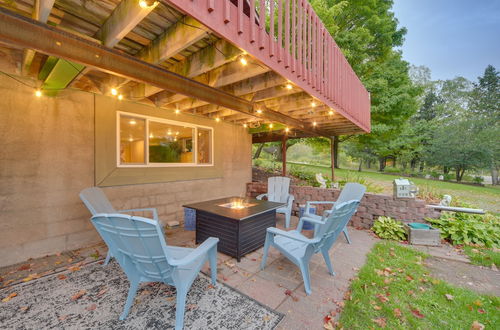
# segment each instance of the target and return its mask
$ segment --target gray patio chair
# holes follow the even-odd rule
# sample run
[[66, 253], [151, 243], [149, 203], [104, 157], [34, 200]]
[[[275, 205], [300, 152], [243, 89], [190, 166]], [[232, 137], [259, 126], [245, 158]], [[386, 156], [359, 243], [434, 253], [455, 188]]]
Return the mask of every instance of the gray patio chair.
[[260, 200], [264, 197], [267, 197], [267, 200], [273, 202], [286, 203], [287, 205], [283, 207], [276, 210], [276, 213], [280, 213], [285, 215], [285, 228], [289, 228], [294, 198], [294, 196], [289, 193], [290, 182], [290, 178], [286, 177], [268, 177], [268, 193], [259, 195], [255, 198]]
[[[102, 190], [98, 187], [91, 187], [82, 190], [79, 195], [81, 199], [93, 216], [97, 214], [104, 213], [119, 213], [136, 212], [147, 211], [152, 212], [153, 218], [154, 220], [158, 221], [158, 214], [156, 208], [143, 208], [133, 209], [119, 210], [115, 210]], [[107, 265], [113, 256], [108, 245], [108, 252], [105, 261], [104, 265]]]
[[[332, 204], [332, 209], [325, 212], [327, 216], [334, 209], [335, 205], [346, 202], [352, 200], [356, 200], [361, 201], [362, 197], [363, 197], [366, 190], [366, 186], [356, 183], [347, 183], [342, 190], [338, 198], [335, 202], [331, 201], [308, 201], [306, 204], [306, 208], [303, 217], [305, 221], [309, 220], [306, 218], [311, 218], [317, 221], [321, 220], [323, 218], [321, 216], [310, 213], [310, 206], [316, 204]], [[343, 232], [348, 244], [352, 244], [348, 233], [347, 222], [343, 229]], [[315, 231], [317, 227], [315, 223]]]

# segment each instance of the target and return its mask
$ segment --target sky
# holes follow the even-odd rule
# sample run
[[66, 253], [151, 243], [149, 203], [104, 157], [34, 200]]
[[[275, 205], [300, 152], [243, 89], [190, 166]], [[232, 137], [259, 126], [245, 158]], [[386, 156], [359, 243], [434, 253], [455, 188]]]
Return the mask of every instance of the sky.
[[442, 79], [450, 79], [461, 76], [473, 81], [483, 74], [486, 67], [489, 63], [500, 71], [500, 0], [394, 0], [393, 10], [400, 25], [408, 29], [402, 49], [404, 59], [414, 65], [424, 65], [431, 69], [433, 80]]

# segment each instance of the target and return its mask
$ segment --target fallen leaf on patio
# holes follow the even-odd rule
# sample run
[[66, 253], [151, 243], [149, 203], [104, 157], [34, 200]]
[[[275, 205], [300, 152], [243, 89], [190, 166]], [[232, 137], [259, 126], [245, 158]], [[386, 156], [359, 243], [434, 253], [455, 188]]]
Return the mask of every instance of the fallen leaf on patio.
[[277, 270], [281, 270], [285, 269], [281, 266], [276, 267], [279, 269]]
[[294, 302], [298, 302], [299, 300], [300, 299], [296, 296], [291, 296], [291, 297]]
[[63, 274], [59, 274], [61, 275], [58, 275], [58, 279], [63, 280], [67, 279], [67, 276]]
[[86, 294], [86, 290], [80, 290], [80, 291], [73, 295], [71, 298], [72, 301], [75, 301], [79, 299], [84, 295]]
[[207, 289], [214, 289], [215, 288], [214, 285], [210, 284], [207, 286]]
[[27, 282], [40, 277], [41, 276], [35, 273], [33, 274], [31, 274], [22, 280], [23, 282]]
[[445, 294], [446, 299], [450, 301], [452, 301], [454, 298], [454, 296], [450, 294]]
[[375, 305], [374, 304], [373, 309], [377, 310], [381, 310], [383, 308], [377, 305]]
[[21, 265], [17, 270], [17, 271], [21, 271], [28, 270], [31, 268], [31, 264], [23, 264], [25, 265]]
[[87, 312], [88, 311], [92, 311], [96, 309], [97, 307], [97, 305], [95, 304], [93, 304], [86, 307]]
[[61, 321], [64, 321], [69, 315], [62, 315], [57, 318]]
[[287, 289], [288, 290], [285, 290], [284, 294], [288, 296], [292, 296], [293, 292], [291, 290]]
[[26, 312], [30, 307], [31, 306], [22, 306], [19, 308], [22, 312]]
[[411, 311], [413, 315], [417, 317], [418, 318], [424, 318], [425, 316], [417, 309], [412, 309]]
[[79, 271], [81, 268], [78, 266], [73, 266], [66, 268], [72, 272]]
[[384, 318], [376, 318], [378, 319], [373, 319], [371, 320], [379, 326], [383, 328], [386, 326], [386, 319]]
[[359, 271], [359, 268], [357, 267], [353, 267], [352, 270], [357, 271]]
[[257, 259], [255, 258], [251, 258], [252, 261], [257, 261]]
[[337, 304], [340, 308], [344, 308], [345, 304], [343, 301], [339, 301], [341, 302], [337, 302]]
[[254, 278], [252, 278], [251, 281], [256, 282], [256, 279]]
[[100, 290], [97, 295], [98, 297], [101, 296], [108, 291], [108, 288], [104, 288]]
[[70, 263], [74, 260], [71, 258], [66, 261], [69, 263]]
[[11, 300], [13, 298], [17, 296], [17, 293], [14, 292], [14, 293], [9, 294], [7, 297], [2, 299], [2, 302], [7, 302]]
[[395, 308], [393, 312], [394, 312], [395, 317], [400, 318], [402, 315], [402, 313], [400, 309], [399, 308]]
[[267, 315], [263, 316], [263, 321], [267, 322], [270, 321], [271, 318], [270, 315], [266, 314]]
[[486, 327], [484, 325], [477, 321], [474, 321], [471, 327], [472, 330], [482, 330]]
[[198, 308], [198, 305], [194, 304], [187, 304], [186, 307], [187, 310], [194, 310]]
[[478, 309], [478, 312], [481, 314], [483, 314], [487, 312], [483, 309]]
[[164, 298], [168, 301], [172, 301], [176, 298], [172, 296], [173, 297], [170, 297]]
[[231, 262], [227, 261], [223, 263], [225, 264], [225, 265], [231, 268], [235, 266], [235, 264], [233, 263], [229, 263]]

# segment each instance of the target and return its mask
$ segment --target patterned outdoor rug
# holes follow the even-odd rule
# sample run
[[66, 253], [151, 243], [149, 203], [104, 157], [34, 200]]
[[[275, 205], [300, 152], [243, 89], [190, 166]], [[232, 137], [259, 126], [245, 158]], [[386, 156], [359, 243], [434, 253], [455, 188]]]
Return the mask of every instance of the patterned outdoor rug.
[[[104, 267], [96, 262], [82, 267], [80, 271], [68, 271], [41, 278], [0, 290], [0, 329], [45, 329], [49, 328], [66, 329], [172, 329], [175, 323], [175, 288], [161, 283], [143, 283], [138, 291], [135, 302], [126, 320], [122, 321], [118, 320], [128, 294], [129, 282], [117, 263], [113, 262]], [[284, 315], [263, 305], [243, 294], [221, 283], [212, 288], [208, 276], [200, 274], [189, 291], [187, 298], [184, 329], [274, 329]]]

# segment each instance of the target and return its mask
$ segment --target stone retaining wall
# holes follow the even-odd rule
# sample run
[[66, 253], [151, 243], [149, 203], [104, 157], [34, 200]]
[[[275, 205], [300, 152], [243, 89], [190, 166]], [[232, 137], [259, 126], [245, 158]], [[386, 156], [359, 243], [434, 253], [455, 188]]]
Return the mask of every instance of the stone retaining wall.
[[[357, 212], [353, 217], [350, 224], [355, 227], [366, 228], [370, 228], [378, 216], [388, 216], [400, 220], [411, 222], [422, 222], [426, 217], [435, 218], [440, 217], [440, 212], [426, 207], [426, 202], [422, 200], [412, 199], [397, 199], [392, 196], [366, 193], [363, 198]], [[298, 213], [299, 205], [304, 204], [308, 201], [334, 201], [339, 197], [340, 190], [334, 189], [328, 189], [305, 186], [290, 186], [291, 193], [295, 198], [293, 209], [296, 214]], [[267, 192], [267, 183], [257, 182], [247, 183], [247, 197], [254, 197], [260, 194]], [[319, 208], [317, 214], [322, 214], [324, 210], [331, 208], [327, 205]]]

